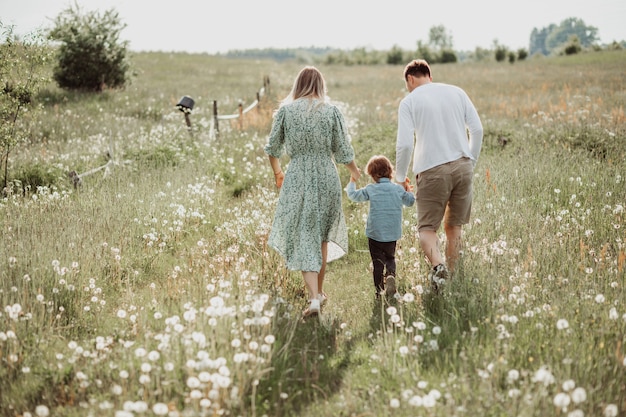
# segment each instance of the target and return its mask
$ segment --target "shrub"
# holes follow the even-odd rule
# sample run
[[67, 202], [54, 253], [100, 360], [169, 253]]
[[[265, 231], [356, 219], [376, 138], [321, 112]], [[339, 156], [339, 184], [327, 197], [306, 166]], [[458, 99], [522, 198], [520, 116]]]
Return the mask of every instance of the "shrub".
[[497, 62], [501, 62], [504, 61], [507, 56], [508, 51], [506, 47], [505, 46], [497, 45], [495, 49], [495, 58]]
[[458, 61], [456, 53], [452, 50], [446, 49], [447, 50], [442, 50], [440, 54], [439, 61], [441, 63], [454, 63]]
[[127, 42], [119, 40], [119, 33], [125, 26], [121, 22], [117, 12], [112, 9], [107, 11], [102, 15], [96, 12], [90, 12], [82, 15], [77, 5], [75, 9], [70, 7], [62, 12], [55, 20], [55, 27], [49, 32], [49, 38], [61, 42], [58, 52], [58, 63], [54, 70], [53, 77], [60, 87], [66, 89], [95, 91], [99, 92], [108, 87], [113, 88], [123, 87], [129, 79], [129, 70], [130, 66], [127, 60]]
[[2, 39], [0, 43], [0, 79], [2, 83], [0, 87], [0, 171], [3, 171], [2, 193], [4, 193], [9, 181], [9, 156], [15, 149], [17, 145], [26, 140], [28, 128], [28, 122], [37, 109], [33, 102], [34, 96], [39, 90], [41, 85], [47, 82], [45, 66], [51, 51], [42, 43], [40, 33], [34, 32], [29, 34], [21, 41], [14, 37], [12, 27], [5, 27], [0, 21], [0, 35]]

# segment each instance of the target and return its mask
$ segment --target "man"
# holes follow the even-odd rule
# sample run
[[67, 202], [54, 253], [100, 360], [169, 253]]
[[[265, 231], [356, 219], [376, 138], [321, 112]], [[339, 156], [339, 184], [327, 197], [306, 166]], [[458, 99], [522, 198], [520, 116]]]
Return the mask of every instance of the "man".
[[[405, 83], [409, 93], [400, 103], [398, 111], [398, 126], [396, 150], [396, 182], [403, 183], [406, 190], [410, 189], [410, 179], [406, 176], [412, 156], [413, 160], [412, 171], [416, 178], [416, 202], [418, 217], [418, 229], [420, 245], [433, 268], [429, 275], [434, 290], [448, 278], [448, 271], [453, 271], [462, 247], [462, 225], [467, 224], [471, 214], [473, 169], [479, 157], [483, 138], [483, 128], [477, 111], [467, 94], [459, 87], [447, 84], [433, 82], [429, 65], [425, 60], [418, 59], [407, 64], [404, 70]], [[447, 240], [445, 261], [440, 251], [437, 232], [443, 220]]]

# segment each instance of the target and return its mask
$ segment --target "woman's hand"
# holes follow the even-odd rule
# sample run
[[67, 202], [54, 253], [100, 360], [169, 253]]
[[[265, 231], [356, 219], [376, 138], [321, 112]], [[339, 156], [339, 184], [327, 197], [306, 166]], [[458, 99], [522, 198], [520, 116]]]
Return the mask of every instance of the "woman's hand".
[[361, 171], [356, 164], [354, 160], [352, 161], [346, 165], [351, 175], [351, 180], [353, 179], [355, 183], [361, 176]]
[[275, 179], [276, 187], [280, 189], [282, 186], [284, 179], [285, 175], [283, 171], [281, 169], [280, 171], [274, 174], [275, 175]]

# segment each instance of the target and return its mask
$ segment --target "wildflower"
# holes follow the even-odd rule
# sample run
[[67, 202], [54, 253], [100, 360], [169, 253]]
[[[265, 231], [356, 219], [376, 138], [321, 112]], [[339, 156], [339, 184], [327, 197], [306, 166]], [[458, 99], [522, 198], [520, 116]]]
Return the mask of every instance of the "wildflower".
[[127, 312], [125, 310], [121, 309], [119, 311], [118, 309], [117, 316], [118, 318], [122, 319], [126, 318], [127, 314]]
[[520, 396], [521, 395], [521, 391], [518, 389], [510, 389], [508, 392], [508, 397], [511, 398], [516, 398]]
[[567, 417], [584, 417], [584, 413], [582, 410], [578, 409], [577, 409], [575, 410], [574, 410], [569, 413], [568, 413]]
[[604, 295], [602, 294], [598, 294], [595, 298], [595, 302], [599, 304], [600, 304], [604, 303], [605, 299]]
[[613, 320], [617, 320], [619, 316], [615, 307], [612, 307], [609, 312], [609, 319]]
[[169, 410], [167, 404], [163, 403], [157, 403], [153, 405], [152, 410], [156, 415], [164, 415], [168, 414]]
[[575, 385], [575, 381], [574, 381], [570, 379], [563, 382], [562, 387], [564, 391], [568, 392], [574, 389]]
[[413, 406], [418, 407], [423, 405], [423, 398], [417, 395], [413, 395], [408, 401], [409, 405]]
[[559, 330], [563, 330], [568, 328], [569, 326], [569, 324], [567, 320], [565, 319], [559, 319], [556, 324], [557, 329]]
[[565, 410], [569, 404], [571, 400], [569, 395], [565, 393], [557, 393], [553, 400], [554, 405], [557, 407]]
[[134, 355], [138, 358], [144, 357], [147, 353], [146, 349], [139, 347], [141, 348], [137, 348], [134, 353], [136, 354]]
[[519, 371], [515, 369], [511, 369], [507, 374], [507, 382], [512, 383], [518, 380], [520, 375]]
[[45, 417], [49, 416], [49, 410], [47, 406], [43, 405], [37, 405], [35, 409], [35, 414], [39, 417]]
[[618, 415], [618, 410], [617, 405], [613, 404], [609, 404], [605, 407], [604, 412], [604, 417], [617, 417]]
[[435, 326], [434, 328], [433, 326], [432, 333], [436, 335], [437, 335], [441, 333], [441, 327], [437, 326]]
[[571, 394], [572, 401], [577, 404], [578, 404], [585, 401], [586, 399], [586, 392], [584, 388], [580, 387], [578, 387], [573, 390]]
[[554, 377], [549, 370], [544, 367], [543, 367], [538, 370], [535, 373], [532, 378], [532, 381], [535, 382], [542, 383], [546, 386], [551, 384], [555, 381]]
[[390, 400], [390, 407], [393, 408], [399, 408], [400, 404], [400, 401], [398, 399], [394, 398]]

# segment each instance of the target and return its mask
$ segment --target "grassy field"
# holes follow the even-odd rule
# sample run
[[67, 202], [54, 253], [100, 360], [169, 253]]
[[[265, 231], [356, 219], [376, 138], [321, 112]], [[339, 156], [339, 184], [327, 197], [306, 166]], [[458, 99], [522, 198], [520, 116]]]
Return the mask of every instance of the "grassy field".
[[[203, 55], [144, 53], [132, 57], [136, 76], [128, 89], [95, 95], [63, 92], [49, 85], [22, 121], [30, 139], [12, 152], [9, 173], [16, 179], [0, 202], [0, 416], [527, 416], [626, 416], [626, 113], [626, 53], [618, 51], [519, 62], [441, 65], [432, 67], [434, 80], [463, 86], [477, 106], [485, 128], [484, 148], [475, 171], [473, 218], [466, 229], [461, 274], [436, 298], [427, 292], [427, 265], [417, 243], [415, 209], [406, 209], [404, 233], [397, 250], [400, 298], [375, 302], [364, 228], [368, 205], [343, 202], [350, 233], [350, 254], [329, 264], [326, 289], [330, 299], [318, 321], [299, 320], [306, 303], [301, 274], [285, 270], [282, 259], [265, 245], [278, 193], [263, 149], [277, 102], [286, 95], [301, 64], [235, 60]], [[401, 66], [321, 66], [331, 96], [347, 117], [359, 167], [377, 152], [395, 159], [396, 110], [405, 92]], [[217, 101], [220, 114], [234, 114], [254, 101], [266, 75], [271, 81], [259, 104], [240, 120], [220, 120], [218, 133], [213, 128], [213, 101]], [[175, 105], [184, 94], [195, 98], [191, 135]], [[88, 173], [100, 167], [74, 188], [66, 173]], [[27, 178], [47, 179], [47, 186], [28, 186]], [[341, 178], [346, 184], [350, 174], [340, 165]]]

